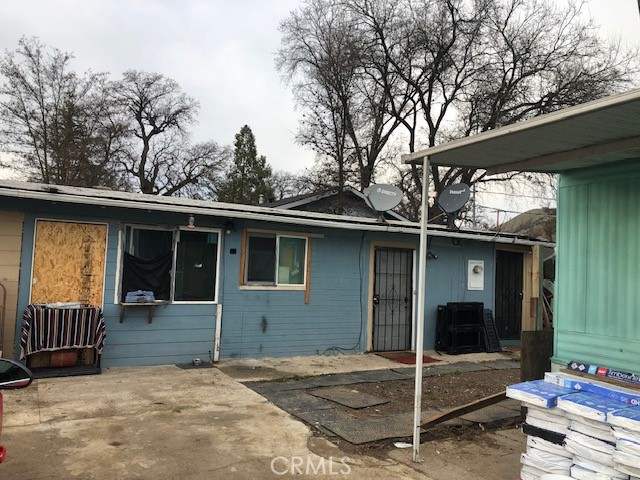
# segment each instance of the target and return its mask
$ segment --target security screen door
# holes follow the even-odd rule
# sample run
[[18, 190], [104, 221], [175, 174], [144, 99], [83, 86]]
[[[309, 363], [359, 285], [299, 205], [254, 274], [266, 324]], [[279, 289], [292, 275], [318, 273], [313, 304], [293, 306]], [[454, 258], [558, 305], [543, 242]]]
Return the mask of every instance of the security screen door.
[[413, 256], [413, 249], [376, 248], [374, 264], [373, 321], [373, 333], [372, 338], [374, 351], [395, 351], [411, 349], [412, 327], [412, 306], [413, 290], [412, 286]]
[[497, 251], [496, 262], [495, 307], [495, 321], [499, 340], [519, 340], [521, 335], [523, 290], [523, 254], [518, 252]]

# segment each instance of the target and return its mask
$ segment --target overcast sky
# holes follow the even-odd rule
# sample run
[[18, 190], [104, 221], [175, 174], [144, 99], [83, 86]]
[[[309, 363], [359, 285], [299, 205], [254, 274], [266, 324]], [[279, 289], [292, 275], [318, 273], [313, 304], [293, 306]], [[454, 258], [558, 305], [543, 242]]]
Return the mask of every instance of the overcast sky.
[[[294, 138], [298, 117], [289, 88], [283, 84], [274, 67], [274, 54], [278, 49], [280, 38], [278, 27], [280, 20], [301, 3], [297, 0], [171, 0], [3, 0], [0, 9], [0, 49], [15, 49], [20, 36], [38, 36], [42, 42], [76, 54], [75, 66], [77, 70], [109, 71], [115, 79], [127, 68], [158, 72], [177, 80], [186, 92], [200, 101], [201, 109], [194, 139], [199, 141], [212, 139], [222, 144], [232, 144], [235, 134], [247, 123], [255, 134], [259, 153], [266, 155], [274, 169], [295, 171], [312, 164], [313, 154], [294, 144]], [[636, 0], [591, 0], [589, 8], [606, 35], [621, 35], [624, 41], [640, 42], [640, 20]]]

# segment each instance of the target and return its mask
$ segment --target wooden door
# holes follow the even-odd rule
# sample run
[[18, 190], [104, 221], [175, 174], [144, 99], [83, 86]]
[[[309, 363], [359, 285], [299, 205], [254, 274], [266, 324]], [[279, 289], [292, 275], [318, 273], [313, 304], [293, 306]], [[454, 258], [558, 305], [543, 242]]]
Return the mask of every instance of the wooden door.
[[105, 255], [107, 243], [107, 224], [78, 223], [42, 220], [37, 220], [36, 225], [30, 303], [74, 302], [102, 306], [105, 276]]

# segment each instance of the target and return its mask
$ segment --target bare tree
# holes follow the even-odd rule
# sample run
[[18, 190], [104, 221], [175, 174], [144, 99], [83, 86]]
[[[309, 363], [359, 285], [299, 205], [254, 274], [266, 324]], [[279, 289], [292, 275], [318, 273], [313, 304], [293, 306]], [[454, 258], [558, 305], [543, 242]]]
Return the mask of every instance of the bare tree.
[[[349, 146], [355, 153], [366, 152], [366, 161], [357, 160], [370, 173], [370, 165], [378, 166], [392, 135], [404, 134], [409, 151], [516, 122], [544, 113], [597, 98], [629, 86], [638, 70], [634, 51], [624, 51], [617, 45], [600, 38], [592, 21], [583, 19], [583, 2], [577, 1], [562, 7], [550, 0], [310, 0], [283, 22], [283, 46], [279, 53], [279, 67], [290, 74], [296, 73], [294, 87], [316, 93], [334, 85], [318, 73], [326, 70], [320, 59], [333, 66], [349, 52], [347, 69], [339, 65], [338, 72], [348, 72], [347, 108], [343, 109]], [[511, 176], [487, 177], [483, 170], [433, 167], [431, 175], [435, 192], [439, 194], [447, 186], [461, 181], [468, 184], [509, 180]], [[422, 171], [419, 166], [399, 168], [397, 180], [407, 197], [404, 214], [415, 219], [419, 214]], [[298, 103], [306, 116], [303, 124], [305, 138], [321, 138], [340, 147], [336, 136], [322, 134], [333, 119], [325, 114], [332, 109], [326, 107], [320, 117], [307, 101]], [[325, 106], [329, 105], [320, 94], [311, 97]], [[361, 175], [361, 186], [367, 186], [367, 175]], [[331, 148], [325, 148], [326, 155], [331, 157]], [[433, 208], [429, 216], [440, 214]], [[324, 120], [308, 122], [309, 117]]]
[[106, 93], [107, 78], [105, 74], [96, 74], [89, 72], [78, 76], [69, 66], [73, 57], [70, 53], [48, 48], [37, 39], [22, 37], [15, 52], [6, 52], [0, 63], [0, 72], [5, 79], [0, 89], [0, 135], [2, 150], [11, 154], [20, 163], [13, 162], [8, 166], [27, 174], [28, 178], [39, 182], [80, 186], [102, 185], [122, 188], [124, 180], [115, 169], [116, 160], [122, 152], [125, 131], [122, 124], [114, 121], [109, 114], [113, 107]]
[[274, 199], [278, 200], [303, 194], [312, 193], [315, 189], [304, 173], [293, 173], [286, 171], [277, 171], [272, 174], [270, 181], [274, 191]]
[[172, 195], [200, 199], [217, 199], [219, 189], [225, 180], [225, 175], [232, 158], [232, 150], [227, 146], [221, 146], [213, 141], [191, 144], [177, 140], [156, 157], [155, 152], [153, 162], [158, 165], [158, 176], [153, 179], [157, 191], [164, 195]]
[[297, 138], [299, 143], [310, 146], [323, 158], [334, 161], [337, 172], [337, 185], [342, 188], [346, 184], [351, 162], [358, 169], [358, 185], [362, 188], [369, 186], [375, 176], [379, 158], [394, 131], [400, 124], [399, 119], [390, 113], [390, 102], [396, 76], [379, 69], [377, 64], [379, 54], [368, 30], [362, 27], [361, 19], [338, 0], [309, 0], [298, 10], [293, 12], [281, 23], [282, 41], [277, 57], [277, 67], [292, 85], [298, 105], [304, 112]]
[[[597, 29], [591, 20], [582, 20], [584, 2], [574, 2], [562, 7], [548, 0], [493, 0], [483, 4], [483, 13], [475, 17], [478, 23], [471, 51], [465, 46], [463, 58], [471, 59], [454, 78], [463, 80], [450, 105], [456, 116], [455, 124], [433, 123], [425, 116], [428, 126], [427, 147], [436, 143], [518, 122], [528, 118], [598, 98], [629, 86], [638, 70], [634, 51], [622, 51], [618, 43], [609, 43], [597, 35]], [[513, 180], [514, 173], [488, 177], [485, 171], [463, 168], [432, 168], [431, 175], [437, 195], [449, 185], [459, 182], [470, 184]], [[420, 192], [419, 167], [412, 167], [412, 181], [416, 193]], [[420, 95], [438, 99], [438, 91], [430, 88]], [[529, 185], [544, 184], [545, 178], [529, 177]], [[440, 96], [441, 105], [446, 104], [446, 97]], [[411, 215], [417, 219], [417, 210]]]
[[122, 168], [136, 179], [141, 193], [168, 195], [177, 194], [187, 187], [194, 186], [208, 169], [222, 169], [225, 158], [220, 148], [213, 142], [192, 146], [188, 144], [189, 134], [187, 128], [194, 123], [199, 106], [196, 100], [184, 93], [178, 83], [160, 74], [130, 70], [123, 74], [123, 78], [112, 85], [112, 96], [121, 109], [121, 115], [126, 119], [131, 137], [127, 155], [121, 161]]

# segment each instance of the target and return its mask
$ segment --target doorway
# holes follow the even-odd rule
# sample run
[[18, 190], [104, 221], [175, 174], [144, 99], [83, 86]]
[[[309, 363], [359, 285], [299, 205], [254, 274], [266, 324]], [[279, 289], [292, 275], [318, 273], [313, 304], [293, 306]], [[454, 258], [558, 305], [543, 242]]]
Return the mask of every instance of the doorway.
[[499, 340], [519, 340], [522, 327], [523, 276], [523, 264], [524, 258], [522, 252], [503, 251], [497, 250], [496, 255], [495, 305], [495, 321]]
[[373, 307], [372, 350], [380, 352], [410, 350], [412, 346], [413, 277], [413, 249], [385, 248], [377, 247], [375, 251], [374, 262]]

